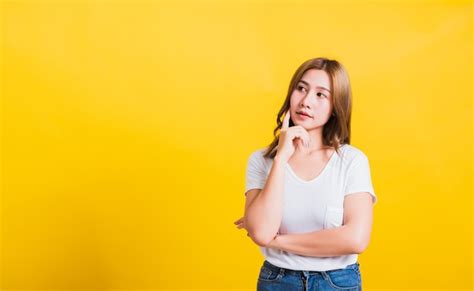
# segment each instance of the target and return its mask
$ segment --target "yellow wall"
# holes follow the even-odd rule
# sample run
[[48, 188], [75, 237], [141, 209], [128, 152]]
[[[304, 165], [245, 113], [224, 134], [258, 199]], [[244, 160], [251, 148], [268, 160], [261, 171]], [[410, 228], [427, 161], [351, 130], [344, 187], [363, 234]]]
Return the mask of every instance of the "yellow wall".
[[373, 232], [369, 248], [359, 256], [364, 289], [472, 289], [472, 145], [472, 113], [473, 1], [386, 1], [375, 4], [351, 1], [322, 2], [310, 1], [207, 1], [2, 1], [2, 155], [1, 159], [2, 289], [157, 289], [254, 288], [263, 259], [257, 246], [232, 223], [243, 214], [245, 165], [250, 152], [271, 142], [276, 114], [283, 102], [292, 73], [304, 60], [321, 55], [341, 61], [349, 71], [354, 95], [352, 144], [362, 149], [370, 159], [374, 187], [380, 201], [375, 207]]

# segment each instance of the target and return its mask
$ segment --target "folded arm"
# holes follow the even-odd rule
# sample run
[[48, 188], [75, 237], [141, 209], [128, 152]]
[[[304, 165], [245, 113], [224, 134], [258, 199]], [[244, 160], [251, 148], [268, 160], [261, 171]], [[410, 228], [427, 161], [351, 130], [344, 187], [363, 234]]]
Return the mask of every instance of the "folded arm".
[[306, 256], [327, 257], [361, 253], [367, 248], [370, 238], [373, 216], [373, 209], [372, 198], [370, 194], [366, 192], [358, 192], [346, 196], [344, 200], [344, 212], [343, 225], [339, 227], [304, 233], [288, 234], [278, 235], [266, 245], [266, 247], [278, 249], [297, 254]]
[[244, 214], [244, 222], [249, 235], [254, 242], [260, 246], [265, 246], [275, 237], [281, 224], [282, 219], [285, 166], [286, 161], [280, 161], [280, 158], [275, 157], [272, 167], [268, 176], [268, 179], [261, 191], [254, 189], [248, 191], [246, 201], [246, 206]]

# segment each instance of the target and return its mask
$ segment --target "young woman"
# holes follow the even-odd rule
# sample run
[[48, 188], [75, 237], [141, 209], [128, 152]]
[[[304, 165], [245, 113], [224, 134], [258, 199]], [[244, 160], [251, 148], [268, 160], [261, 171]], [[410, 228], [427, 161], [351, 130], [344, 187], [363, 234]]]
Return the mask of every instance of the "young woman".
[[368, 247], [372, 227], [373, 207], [377, 200], [372, 184], [368, 158], [361, 150], [350, 144], [351, 90], [348, 74], [340, 62], [324, 58], [315, 58], [306, 61], [298, 68], [292, 77], [286, 99], [278, 114], [273, 142], [267, 147], [256, 150], [249, 156], [246, 172], [245, 193], [246, 199], [244, 217], [234, 222], [238, 228], [245, 228], [249, 237], [259, 246], [265, 258], [258, 277], [257, 290], [363, 290], [358, 255]]

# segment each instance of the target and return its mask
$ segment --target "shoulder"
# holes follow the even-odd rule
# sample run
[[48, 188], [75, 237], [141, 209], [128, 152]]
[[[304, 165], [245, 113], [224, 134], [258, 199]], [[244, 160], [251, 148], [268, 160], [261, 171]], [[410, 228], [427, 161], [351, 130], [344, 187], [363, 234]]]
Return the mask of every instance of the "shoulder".
[[264, 155], [267, 149], [266, 147], [262, 147], [264, 148], [259, 148], [251, 152], [249, 156], [249, 161], [263, 165], [266, 167], [273, 161], [271, 158], [265, 158]]
[[344, 144], [341, 149], [342, 149], [343, 156], [347, 165], [357, 163], [364, 160], [368, 160], [368, 158], [364, 151], [360, 148], [350, 144]]
[[264, 154], [266, 150], [266, 147], [261, 147], [263, 148], [259, 148], [251, 152], [250, 155], [252, 157], [258, 158], [260, 159], [264, 159]]

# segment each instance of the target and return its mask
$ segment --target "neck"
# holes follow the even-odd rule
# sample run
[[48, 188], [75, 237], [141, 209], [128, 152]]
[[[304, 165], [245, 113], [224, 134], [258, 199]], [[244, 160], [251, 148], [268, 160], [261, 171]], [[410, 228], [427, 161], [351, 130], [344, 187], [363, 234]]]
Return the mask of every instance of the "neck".
[[320, 131], [316, 132], [309, 132], [310, 140], [309, 146], [307, 147], [304, 146], [302, 141], [298, 140], [296, 151], [301, 154], [311, 154], [311, 153], [323, 150], [330, 148], [330, 146], [324, 145], [323, 140], [322, 133], [323, 132]]

